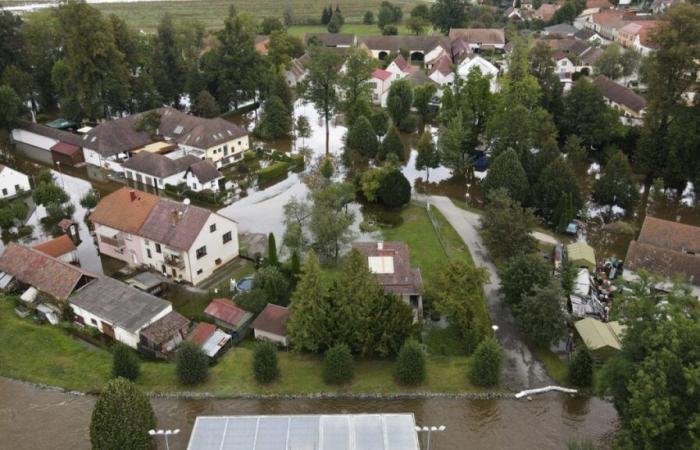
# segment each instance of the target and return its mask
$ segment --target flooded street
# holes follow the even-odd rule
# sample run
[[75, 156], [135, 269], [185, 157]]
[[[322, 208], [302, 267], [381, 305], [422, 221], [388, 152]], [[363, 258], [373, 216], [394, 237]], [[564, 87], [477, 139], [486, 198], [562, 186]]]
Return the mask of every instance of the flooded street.
[[[612, 405], [599, 399], [573, 398], [558, 394], [548, 394], [531, 400], [468, 400], [446, 399], [400, 400], [184, 400], [156, 399], [152, 400], [160, 428], [180, 428], [183, 432], [169, 443], [172, 450], [185, 450], [193, 422], [197, 415], [290, 414], [333, 413], [407, 412], [414, 413], [419, 425], [446, 425], [447, 431], [433, 437], [432, 449], [564, 450], [571, 439], [591, 439], [602, 448], [607, 448], [615, 427], [616, 415]], [[89, 420], [95, 397], [78, 396], [46, 391], [0, 378], [0, 434], [3, 448], [18, 450], [89, 449]]]

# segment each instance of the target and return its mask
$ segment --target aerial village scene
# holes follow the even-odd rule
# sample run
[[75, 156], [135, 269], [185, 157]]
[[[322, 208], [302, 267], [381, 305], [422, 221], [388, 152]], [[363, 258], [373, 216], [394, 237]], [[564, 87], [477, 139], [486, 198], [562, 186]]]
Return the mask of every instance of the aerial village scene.
[[700, 114], [700, 4], [691, 0], [339, 0], [154, 0], [0, 0], [0, 449], [365, 450], [484, 449], [700, 449]]

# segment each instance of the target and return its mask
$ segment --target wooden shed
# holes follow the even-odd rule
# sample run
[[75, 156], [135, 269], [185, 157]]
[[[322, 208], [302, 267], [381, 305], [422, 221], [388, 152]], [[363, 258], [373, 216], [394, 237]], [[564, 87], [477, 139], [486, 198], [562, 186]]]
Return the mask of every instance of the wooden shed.
[[82, 148], [76, 145], [63, 142], [59, 142], [50, 148], [53, 161], [60, 164], [70, 166], [75, 166], [84, 162], [84, 158]]

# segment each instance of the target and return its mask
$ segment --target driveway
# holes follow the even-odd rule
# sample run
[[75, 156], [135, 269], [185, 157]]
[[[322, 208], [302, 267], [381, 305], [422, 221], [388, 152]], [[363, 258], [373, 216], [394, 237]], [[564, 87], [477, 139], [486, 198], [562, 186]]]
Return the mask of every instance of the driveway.
[[490, 275], [490, 282], [484, 286], [484, 291], [493, 324], [499, 326], [496, 335], [503, 348], [505, 360], [503, 375], [503, 382], [506, 388], [516, 391], [540, 387], [555, 384], [549, 377], [543, 364], [533, 355], [516, 326], [509, 307], [504, 303], [502, 295], [499, 291], [500, 281], [497, 271], [488, 254], [478, 233], [480, 215], [457, 207], [447, 197], [437, 196], [425, 197], [428, 203], [439, 210], [461, 237], [468, 247], [476, 265], [487, 269]]

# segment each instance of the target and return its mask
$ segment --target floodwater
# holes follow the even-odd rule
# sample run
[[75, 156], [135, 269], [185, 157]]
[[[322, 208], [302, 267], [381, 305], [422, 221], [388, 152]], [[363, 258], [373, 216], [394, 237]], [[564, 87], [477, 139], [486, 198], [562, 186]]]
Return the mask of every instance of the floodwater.
[[[292, 414], [406, 412], [414, 414], [418, 425], [446, 425], [446, 432], [433, 434], [432, 450], [464, 449], [535, 450], [563, 450], [572, 439], [590, 439], [601, 448], [608, 448], [616, 426], [616, 414], [612, 405], [597, 398], [570, 397], [566, 395], [551, 393], [528, 400], [471, 400], [449, 399], [393, 400], [194, 400], [153, 399], [152, 404], [157, 415], [159, 428], [181, 429], [181, 433], [170, 441], [170, 449], [181, 450], [186, 448], [193, 421], [199, 415]], [[18, 450], [89, 449], [89, 421], [95, 398], [90, 396], [78, 396], [48, 391], [0, 378], [0, 434], [3, 448]], [[165, 448], [161, 441], [158, 448]]]

